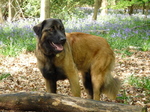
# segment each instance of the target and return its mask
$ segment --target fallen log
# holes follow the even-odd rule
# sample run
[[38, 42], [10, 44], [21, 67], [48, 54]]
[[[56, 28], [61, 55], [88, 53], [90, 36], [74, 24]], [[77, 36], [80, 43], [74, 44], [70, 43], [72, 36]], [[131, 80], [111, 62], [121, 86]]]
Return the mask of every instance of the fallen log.
[[127, 105], [118, 103], [114, 103], [99, 101], [92, 100], [75, 97], [67, 96], [56, 94], [49, 93], [31, 92], [25, 93], [27, 92], [20, 92], [22, 93], [8, 94], [1, 94], [0, 97], [0, 110], [10, 110], [29, 111], [40, 111], [45, 112], [43, 111], [50, 112], [90, 112], [88, 111], [97, 112], [137, 112], [146, 112], [146, 108], [144, 108], [136, 106]]

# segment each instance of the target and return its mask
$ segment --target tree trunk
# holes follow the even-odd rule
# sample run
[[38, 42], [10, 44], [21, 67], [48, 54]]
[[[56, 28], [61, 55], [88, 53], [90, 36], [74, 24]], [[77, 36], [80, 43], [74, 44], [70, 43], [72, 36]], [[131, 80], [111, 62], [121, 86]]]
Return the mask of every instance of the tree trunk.
[[148, 15], [149, 5], [150, 7], [150, 2], [147, 2], [145, 15], [145, 17], [146, 19]]
[[41, 8], [40, 17], [40, 21], [42, 21], [46, 19], [46, 18], [50, 18], [50, 0], [41, 0]]
[[3, 6], [4, 1], [0, 0], [0, 23], [3, 23], [4, 20], [3, 19], [2, 8], [2, 4]]
[[95, 0], [94, 7], [94, 8], [93, 20], [96, 20], [97, 18], [98, 9], [100, 8], [102, 0]]
[[8, 20], [9, 22], [13, 20], [15, 15], [15, 0], [9, 0], [9, 6], [8, 4], [9, 8], [8, 15]]
[[145, 8], [146, 10], [145, 2], [143, 2], [142, 13], [143, 14], [145, 14]]
[[128, 14], [131, 15], [133, 14], [133, 5], [132, 5], [128, 7]]
[[[133, 14], [133, 5], [129, 6], [128, 7], [128, 13], [129, 15]], [[130, 1], [132, 0], [128, 0]]]
[[59, 112], [87, 112], [91, 111], [94, 112], [125, 112], [146, 112], [146, 106], [145, 108], [134, 106], [116, 103], [112, 103], [108, 102], [97, 101], [79, 98], [77, 97], [66, 96], [57, 94], [43, 93], [35, 92], [31, 92], [27, 93], [23, 92], [22, 93], [10, 94], [4, 94], [0, 95], [0, 110], [4, 109], [7, 110], [12, 110], [19, 111], [17, 110], [24, 111], [40, 111]]
[[108, 10], [107, 7], [107, 0], [102, 0], [101, 9], [102, 9], [101, 12], [101, 16], [103, 16], [107, 15]]
[[0, 23], [3, 23], [3, 17], [1, 7], [0, 10]]
[[111, 5], [114, 6], [116, 5], [116, 0], [111, 0]]

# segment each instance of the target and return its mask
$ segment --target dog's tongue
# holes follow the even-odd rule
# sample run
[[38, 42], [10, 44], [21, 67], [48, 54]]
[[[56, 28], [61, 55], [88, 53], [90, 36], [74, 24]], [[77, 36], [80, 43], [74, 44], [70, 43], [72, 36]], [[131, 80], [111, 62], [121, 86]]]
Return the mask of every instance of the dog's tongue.
[[63, 46], [60, 44], [56, 44], [52, 42], [52, 44], [56, 49], [57, 50], [62, 51], [63, 50]]

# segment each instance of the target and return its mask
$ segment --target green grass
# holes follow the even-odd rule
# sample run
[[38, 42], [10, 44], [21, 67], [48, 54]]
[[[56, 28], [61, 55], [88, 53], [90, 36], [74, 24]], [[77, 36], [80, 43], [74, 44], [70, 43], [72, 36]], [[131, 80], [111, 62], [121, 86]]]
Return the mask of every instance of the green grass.
[[10, 76], [10, 74], [8, 73], [6, 74], [0, 74], [0, 80], [1, 80]]
[[[134, 92], [131, 94], [126, 92], [128, 91], [124, 89], [124, 88], [120, 90], [121, 95], [117, 96], [117, 100], [120, 101], [125, 104], [129, 104], [129, 103], [134, 101], [132, 100], [138, 98], [136, 97], [142, 98], [140, 97], [145, 97], [143, 96], [144, 94], [147, 99], [148, 98], [148, 99], [145, 100], [145, 103], [148, 103], [150, 99], [149, 99], [148, 95], [149, 97], [150, 93], [150, 77], [139, 77], [132, 75], [128, 78], [127, 79], [126, 81], [125, 79], [125, 84], [126, 82], [129, 86], [129, 87], [133, 88], [132, 87], [136, 89], [128, 90]], [[137, 90], [139, 89], [140, 91], [138, 92]], [[135, 93], [136, 91], [136, 95]]]
[[123, 50], [115, 51], [117, 53], [123, 54], [122, 57], [130, 56], [134, 53], [132, 52], [131, 52], [127, 49]]
[[120, 38], [116, 38], [115, 40], [109, 37], [108, 36], [108, 41], [113, 49], [119, 49], [128, 48], [130, 46], [140, 47], [140, 50], [144, 51], [148, 51], [150, 47], [150, 40], [147, 40], [141, 39], [137, 36], [133, 37], [129, 37], [128, 39], [124, 40]]
[[136, 77], [132, 75], [133, 76], [129, 77], [128, 82], [129, 80], [129, 84], [131, 84], [133, 86], [145, 89], [145, 90], [149, 90], [150, 92], [150, 77]]
[[36, 44], [35, 39], [36, 38], [31, 37], [33, 38], [28, 38], [24, 39], [16, 37], [16, 39], [13, 39], [13, 43], [11, 40], [8, 40], [8, 41], [4, 43], [6, 44], [0, 47], [0, 50], [1, 48], [0, 53], [4, 55], [15, 56], [22, 52], [27, 51], [34, 51], [35, 47], [35, 42]]
[[[89, 33], [100, 36], [106, 38], [113, 49], [117, 49], [121, 50], [127, 48], [128, 46], [132, 46], [139, 47], [141, 51], [145, 51], [149, 50], [150, 46], [150, 18], [144, 19], [141, 15], [131, 16], [120, 14], [108, 14], [107, 16], [103, 17], [98, 16], [98, 17], [97, 21], [92, 21], [92, 15], [88, 14], [87, 16], [85, 13], [83, 18], [78, 18], [80, 17], [76, 16], [70, 19], [64, 20], [63, 21], [66, 31], [67, 32], [82, 32]], [[38, 24], [40, 22], [37, 20], [33, 20], [27, 19], [29, 20], [22, 20], [11, 23], [5, 23], [2, 25], [0, 25], [0, 54], [12, 56], [15, 56], [24, 51], [34, 51], [36, 42], [35, 35], [32, 29], [34, 25]], [[109, 32], [107, 33], [89, 32], [89, 30], [106, 30]], [[126, 51], [122, 52], [128, 54], [128, 52]], [[146, 25], [145, 28], [141, 26]]]
[[35, 23], [32, 19], [32, 22], [29, 20], [24, 21], [26, 20], [23, 21], [19, 21], [12, 23], [4, 23], [4, 24], [0, 26], [0, 54], [11, 56], [15, 56], [20, 54], [19, 53], [26, 51], [33, 51], [35, 48], [36, 41], [35, 40], [35, 36], [32, 29], [34, 23], [35, 25]]
[[128, 103], [130, 99], [128, 95], [126, 94], [126, 90], [125, 89], [121, 90], [122, 92], [122, 96], [118, 96], [117, 98], [118, 100], [122, 100], [124, 104], [128, 104]]

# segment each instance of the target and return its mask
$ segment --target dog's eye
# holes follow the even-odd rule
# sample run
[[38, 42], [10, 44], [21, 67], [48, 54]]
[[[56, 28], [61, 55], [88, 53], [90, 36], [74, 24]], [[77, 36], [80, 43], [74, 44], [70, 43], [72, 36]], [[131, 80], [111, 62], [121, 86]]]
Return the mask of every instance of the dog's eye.
[[60, 26], [57, 26], [59, 30], [63, 31], [64, 29], [64, 27], [63, 27], [59, 25]]
[[59, 28], [63, 31], [64, 31], [64, 28], [63, 27]]
[[50, 28], [49, 31], [52, 32], [53, 30], [53, 28]]

